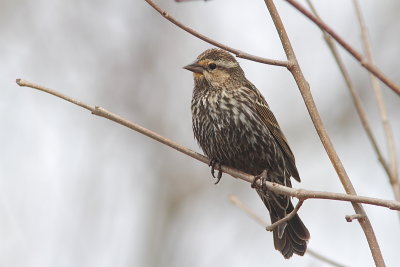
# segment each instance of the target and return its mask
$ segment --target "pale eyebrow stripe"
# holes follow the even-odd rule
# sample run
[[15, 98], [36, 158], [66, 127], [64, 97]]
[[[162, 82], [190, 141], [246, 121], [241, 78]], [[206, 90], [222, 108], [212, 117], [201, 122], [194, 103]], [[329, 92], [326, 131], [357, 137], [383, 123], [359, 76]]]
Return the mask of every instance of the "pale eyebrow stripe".
[[219, 60], [215, 61], [216, 64], [223, 67], [228, 68], [233, 68], [238, 66], [238, 63], [236, 62], [228, 61]]

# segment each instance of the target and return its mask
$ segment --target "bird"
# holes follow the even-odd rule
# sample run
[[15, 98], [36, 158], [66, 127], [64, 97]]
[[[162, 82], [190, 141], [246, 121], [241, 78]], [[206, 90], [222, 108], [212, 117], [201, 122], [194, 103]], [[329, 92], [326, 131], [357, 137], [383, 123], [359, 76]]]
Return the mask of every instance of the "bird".
[[[258, 89], [247, 79], [243, 70], [233, 55], [224, 50], [216, 48], [211, 48], [200, 54], [194, 62], [182, 68], [193, 72], [194, 80], [194, 86], [191, 103], [192, 125], [195, 138], [203, 151], [210, 160], [212, 176], [216, 166], [225, 165], [266, 180], [292, 188], [291, 177], [300, 182], [300, 178], [293, 153], [275, 117], [265, 99]], [[280, 224], [273, 231], [274, 246], [287, 260], [294, 254], [302, 256], [306, 251], [310, 233], [296, 212], [296, 215], [288, 221]], [[271, 223], [277, 222], [291, 212], [294, 208], [289, 196], [280, 195], [256, 185], [255, 189], [269, 211]], [[217, 184], [223, 172], [219, 171]]]

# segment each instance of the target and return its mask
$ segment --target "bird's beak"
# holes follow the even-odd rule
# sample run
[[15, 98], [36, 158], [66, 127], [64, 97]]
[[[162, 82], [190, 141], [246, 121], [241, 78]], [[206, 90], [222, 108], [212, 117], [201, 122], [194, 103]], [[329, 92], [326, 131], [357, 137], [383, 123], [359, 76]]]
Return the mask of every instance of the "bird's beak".
[[204, 69], [205, 68], [201, 65], [197, 63], [197, 61], [194, 62], [188, 65], [183, 67], [183, 68], [193, 72], [196, 73], [202, 74]]

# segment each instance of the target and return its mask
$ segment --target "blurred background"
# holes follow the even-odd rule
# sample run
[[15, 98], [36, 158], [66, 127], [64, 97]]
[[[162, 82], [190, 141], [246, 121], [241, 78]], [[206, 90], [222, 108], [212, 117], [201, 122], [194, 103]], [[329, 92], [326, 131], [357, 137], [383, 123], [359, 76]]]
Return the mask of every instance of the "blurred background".
[[[99, 105], [193, 149], [201, 152], [192, 135], [190, 105], [193, 83], [192, 74], [182, 68], [211, 45], [197, 39], [168, 22], [143, 1], [98, 1], [2, 0], [0, 4], [0, 122], [0, 266], [240, 266], [330, 266], [308, 255], [285, 260], [273, 247], [272, 235], [228, 201], [228, 195], [234, 194], [269, 223], [267, 210], [249, 184], [225, 175], [216, 187], [208, 167], [146, 137], [57, 98], [32, 89], [17, 87], [15, 78], [22, 78], [54, 89], [92, 105]], [[330, 136], [359, 195], [393, 200], [393, 195], [386, 176], [375, 155], [357, 116], [348, 91], [318, 28], [283, 1], [275, 1], [283, 20]], [[299, 92], [289, 72], [284, 68], [238, 59], [247, 76], [265, 96], [281, 125], [295, 154], [302, 183], [292, 183], [297, 188], [344, 192], [316, 134]], [[208, 36], [243, 51], [273, 59], [285, 59], [278, 36], [263, 1], [220, 0], [179, 3], [170, 0], [157, 2], [181, 22]], [[311, 233], [309, 248], [348, 266], [373, 266], [373, 261], [363, 232], [357, 222], [347, 223], [343, 216], [355, 213], [349, 203], [321, 200], [308, 200], [299, 212]], [[362, 0], [362, 7], [369, 30], [377, 65], [399, 85], [400, 81], [398, 63], [400, 16], [400, 2], [395, 0], [380, 1]], [[398, 213], [384, 208], [365, 206], [388, 266], [399, 266], [398, 240], [400, 236]], [[350, 43], [361, 52], [360, 34], [351, 1], [315, 1], [321, 16]], [[340, 50], [366, 107], [375, 133], [386, 156], [386, 146], [368, 75], [347, 53]], [[394, 133], [398, 152], [400, 145], [400, 98], [384, 86], [383, 92]]]

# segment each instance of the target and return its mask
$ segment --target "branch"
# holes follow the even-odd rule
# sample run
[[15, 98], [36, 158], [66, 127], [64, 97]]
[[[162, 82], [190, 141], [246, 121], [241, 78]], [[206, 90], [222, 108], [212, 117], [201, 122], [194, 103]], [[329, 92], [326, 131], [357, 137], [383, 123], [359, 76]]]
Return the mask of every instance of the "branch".
[[[377, 102], [382, 123], [386, 138], [387, 148], [389, 153], [390, 167], [388, 175], [396, 200], [400, 200], [400, 184], [399, 184], [397, 168], [398, 168], [396, 151], [394, 141], [393, 134], [390, 123], [388, 119], [386, 108], [382, 94], [382, 91], [379, 83], [375, 76], [370, 73], [370, 77], [372, 86], [374, 90], [376, 102]], [[373, 63], [372, 49], [370, 43], [368, 36], [368, 32], [361, 11], [358, 0], [353, 0], [353, 5], [354, 3], [356, 13], [360, 28], [364, 51], [369, 62]]]
[[[358, 115], [362, 123], [362, 125], [371, 143], [379, 161], [384, 169], [389, 178], [391, 182], [395, 197], [396, 200], [400, 201], [400, 184], [397, 183], [397, 187], [394, 179], [392, 179], [392, 173], [386, 161], [383, 156], [383, 154], [373, 133], [367, 116], [359, 95], [355, 89], [352, 81], [343, 61], [331, 36], [326, 33], [323, 29], [321, 29], [324, 39], [330, 50], [341, 72], [347, 86], [349, 90], [355, 107]], [[310, 0], [307, 0], [307, 2], [314, 15], [319, 18], [318, 14]]]
[[[106, 118], [140, 133], [174, 149], [206, 164], [209, 164], [209, 159], [203, 155], [189, 149], [177, 143], [154, 132], [115, 114], [99, 106], [93, 106], [65, 95], [49, 88], [32, 83], [21, 79], [17, 79], [16, 82], [19, 86], [29, 87], [55, 96], [70, 102], [86, 109], [92, 112], [92, 114]], [[275, 193], [295, 197], [302, 201], [309, 199], [327, 199], [369, 204], [384, 207], [395, 210], [400, 210], [400, 202], [367, 197], [335, 193], [290, 188], [279, 184], [266, 181], [263, 181], [263, 185]], [[221, 165], [222, 166], [216, 166], [216, 170], [220, 170], [236, 178], [252, 183], [255, 178], [253, 175], [247, 174], [236, 169]], [[257, 181], [258, 185], [261, 186], [261, 182]]]
[[[290, 41], [278, 12], [272, 0], [265, 0], [265, 2], [276, 28], [287, 57], [288, 61], [292, 63], [289, 69], [295, 80], [301, 93], [313, 123], [324, 147], [332, 163], [347, 194], [356, 195], [356, 192], [347, 174], [341, 161], [336, 152], [324, 126], [312, 96], [309, 85], [304, 76], [298, 63]], [[368, 242], [372, 255], [377, 266], [385, 266], [385, 264], [374, 231], [370, 222], [362, 205], [351, 202], [356, 213], [366, 217], [362, 220], [358, 220], [363, 230]]]
[[278, 66], [289, 67], [289, 63], [287, 61], [283, 61], [265, 58], [256, 56], [239, 50], [228, 46], [218, 42], [194, 30], [189, 27], [178, 21], [165, 11], [160, 8], [154, 1], [150, 0], [144, 0], [165, 18], [177, 26], [190, 34], [210, 44], [230, 52], [236, 55], [237, 57], [257, 62], [265, 64], [274, 65]]
[[319, 27], [325, 31], [334, 39], [346, 50], [365, 68], [376, 77], [384, 83], [396, 93], [400, 96], [400, 86], [395, 83], [391, 80], [382, 72], [371, 62], [369, 60], [362, 56], [362, 54], [357, 51], [342, 38], [331, 28], [327, 24], [317, 17], [312, 14], [296, 1], [294, 0], [285, 0], [290, 4], [307, 17], [312, 21]]
[[[259, 216], [241, 201], [238, 197], [234, 195], [230, 195], [229, 198], [230, 201], [249, 216], [255, 220], [262, 226], [267, 228], [268, 227], [266, 222]], [[333, 266], [340, 267], [345, 267], [345, 265], [340, 264], [333, 260], [328, 258], [313, 250], [309, 248], [306, 251], [307, 254], [315, 258], [320, 260]]]
[[304, 201], [305, 200], [299, 200], [299, 201], [295, 207], [291, 212], [281, 219], [275, 222], [268, 226], [266, 226], [266, 230], [268, 231], [272, 231], [277, 228], [280, 224], [284, 223], [290, 220], [296, 215], [298, 211], [301, 207]]
[[346, 215], [345, 218], [347, 222], [352, 222], [354, 220], [361, 220], [365, 218], [363, 215], [357, 214], [353, 214], [355, 215]]

